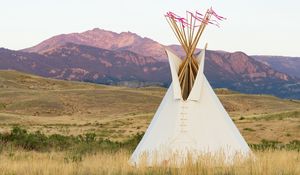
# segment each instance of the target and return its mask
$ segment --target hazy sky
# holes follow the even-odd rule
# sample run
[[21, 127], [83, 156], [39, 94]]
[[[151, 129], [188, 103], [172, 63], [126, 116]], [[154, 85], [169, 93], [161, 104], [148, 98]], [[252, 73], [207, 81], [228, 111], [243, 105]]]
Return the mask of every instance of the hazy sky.
[[211, 6], [221, 15], [229, 18], [221, 24], [221, 28], [210, 26], [207, 28], [199, 46], [203, 46], [205, 42], [209, 43], [208, 48], [216, 50], [237, 51], [243, 51], [249, 54], [258, 54], [279, 55], [300, 56], [300, 46], [299, 42], [300, 38], [300, 0], [203, 0], [104, 0], [5, 0], [0, 0], [0, 47], [12, 49], [20, 49], [32, 46], [54, 35], [65, 33], [80, 32], [96, 28], [100, 28], [117, 32], [130, 31], [138, 34], [144, 37], [148, 37], [164, 44], [176, 44], [178, 43], [167, 23], [163, 15], [168, 11], [173, 11], [178, 14], [184, 15], [186, 10], [197, 10], [204, 11]]

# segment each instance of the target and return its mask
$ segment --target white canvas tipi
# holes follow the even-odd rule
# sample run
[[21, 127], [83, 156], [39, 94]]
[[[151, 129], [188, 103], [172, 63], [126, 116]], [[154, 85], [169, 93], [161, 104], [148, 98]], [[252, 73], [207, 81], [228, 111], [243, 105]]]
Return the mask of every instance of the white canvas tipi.
[[[171, 70], [172, 82], [155, 114], [153, 119], [144, 136], [138, 145], [131, 157], [130, 162], [137, 165], [146, 159], [147, 164], [159, 164], [171, 160], [178, 162], [183, 162], [191, 155], [196, 158], [201, 155], [205, 154], [216, 155], [222, 153], [225, 159], [232, 159], [237, 154], [247, 156], [250, 151], [250, 149], [219, 100], [206, 78], [204, 74], [205, 47], [196, 58], [191, 55], [182, 60], [171, 51], [166, 49]], [[188, 72], [187, 76], [183, 76], [181, 72]], [[194, 73], [193, 67], [197, 68]]]

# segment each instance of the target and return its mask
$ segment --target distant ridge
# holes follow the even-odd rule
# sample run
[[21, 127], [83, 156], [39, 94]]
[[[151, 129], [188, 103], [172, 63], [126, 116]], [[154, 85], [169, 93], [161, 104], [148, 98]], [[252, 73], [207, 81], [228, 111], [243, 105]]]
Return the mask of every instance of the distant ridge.
[[44, 41], [37, 45], [30, 48], [25, 49], [22, 51], [31, 52], [44, 53], [54, 48], [67, 43], [72, 43], [91, 46], [111, 50], [127, 50], [146, 56], [151, 56], [159, 60], [165, 59], [165, 55], [164, 46], [159, 43], [148, 38], [143, 38], [138, 35], [134, 33], [128, 32], [117, 33], [97, 28], [80, 33], [75, 33], [58, 35]]
[[278, 71], [288, 74], [295, 77], [300, 78], [300, 57], [296, 57], [278, 56], [261, 56], [257, 55], [259, 56], [251, 56], [254, 58], [258, 61], [260, 61], [269, 66], [273, 68]]
[[[42, 42], [36, 46], [20, 51], [13, 51], [6, 49], [0, 49], [0, 69], [12, 69], [52, 78], [90, 82], [116, 85], [120, 84], [135, 87], [153, 85], [168, 86], [170, 83], [170, 75], [169, 66], [165, 59], [164, 46], [148, 38], [143, 38], [131, 32], [116, 33], [99, 29], [94, 29], [86, 32], [58, 35]], [[266, 94], [272, 94], [280, 97], [289, 98], [300, 98], [300, 82], [299, 78], [295, 77], [274, 69], [270, 66], [249, 56], [242, 52], [237, 52], [231, 53], [223, 51], [207, 51], [205, 65], [205, 73], [213, 88], [227, 88], [245, 93]], [[182, 56], [181, 48], [177, 45], [167, 46]]]

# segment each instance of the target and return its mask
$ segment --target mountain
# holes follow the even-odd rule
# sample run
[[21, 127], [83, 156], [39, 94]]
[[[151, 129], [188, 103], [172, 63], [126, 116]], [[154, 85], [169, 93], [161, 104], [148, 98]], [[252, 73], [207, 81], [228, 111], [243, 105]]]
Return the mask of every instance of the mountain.
[[275, 56], [251, 56], [254, 58], [258, 61], [260, 61], [278, 71], [283, 72], [292, 76], [300, 78], [300, 57], [293, 57]]
[[168, 65], [164, 62], [160, 62], [151, 57], [147, 57], [125, 50], [114, 51], [88, 46], [71, 43], [67, 43], [65, 44], [44, 52], [43, 54], [33, 53], [29, 53], [18, 51], [13, 51], [6, 49], [0, 49], [0, 69], [11, 69], [36, 74], [46, 77], [50, 77], [59, 79], [85, 81], [97, 83], [112, 84], [127, 84], [135, 86], [152, 85], [158, 85], [165, 86], [169, 81], [167, 82], [169, 76], [168, 71]]
[[[282, 97], [299, 98], [300, 86], [299, 82], [299, 78], [290, 76], [288, 74], [280, 72], [275, 70], [269, 66], [249, 56], [242, 52], [237, 52], [231, 53], [223, 51], [207, 51], [206, 54], [205, 69], [205, 73], [212, 86], [216, 88], [226, 87], [227, 88], [245, 93], [254, 93], [258, 94], [262, 93], [267, 94], [275, 94], [278, 96]], [[168, 46], [174, 50], [178, 55], [184, 55], [184, 51], [180, 46], [176, 45]], [[199, 48], [196, 52], [200, 52]], [[294, 93], [296, 95], [289, 96]]]
[[206, 55], [205, 70], [206, 75], [213, 87], [224, 87], [246, 93], [265, 94], [275, 94], [281, 97], [296, 98], [300, 98], [300, 83], [299, 79], [290, 76], [284, 73], [279, 72], [247, 55], [245, 53], [239, 52], [230, 53], [226, 52], [222, 52], [208, 51]]
[[44, 41], [37, 45], [30, 48], [25, 49], [22, 51], [29, 52], [43, 53], [49, 51], [56, 47], [63, 45], [67, 43], [75, 43], [75, 44], [91, 46], [104, 49], [113, 50], [127, 50], [146, 56], [150, 56], [155, 58], [159, 60], [166, 60], [164, 46], [159, 43], [148, 38], [143, 38], [134, 33], [128, 32], [117, 33], [96, 28], [95, 29], [80, 33], [75, 33], [58, 35]]
[[[180, 46], [176, 45], [165, 46], [148, 38], [143, 38], [134, 33], [128, 32], [117, 33], [100, 29], [94, 29], [84, 32], [59, 35], [46, 40], [35, 46], [21, 51], [12, 51], [3, 49], [0, 53], [0, 69], [13, 69], [59, 79], [74, 80], [108, 84], [121, 84], [129, 86], [136, 86], [153, 85], [168, 86], [171, 82], [170, 77], [169, 66], [165, 54], [164, 47], [168, 47], [175, 51], [178, 55], [185, 55]], [[300, 98], [300, 82], [299, 78], [278, 71], [267, 65], [241, 52], [237, 52], [231, 53], [223, 51], [207, 51], [206, 58], [205, 74], [213, 87], [218, 88], [223, 87], [246, 93], [272, 94], [280, 97], [289, 98]], [[196, 52], [200, 52], [199, 48]]]
[[[134, 87], [138, 86], [153, 85], [168, 86], [171, 81], [168, 63], [154, 58], [145, 56], [126, 50], [110, 50], [71, 43], [66, 43], [47, 50], [42, 53], [30, 53], [19, 51], [13, 51], [6, 49], [0, 49], [0, 69], [10, 69], [32, 73], [38, 75], [59, 79], [83, 81], [106, 84], [121, 84]], [[214, 88], [225, 87], [242, 92], [249, 93], [274, 94], [280, 97], [291, 98], [300, 98], [299, 93], [300, 88], [297, 83], [298, 79], [291, 77], [287, 74], [281, 73], [258, 61], [241, 52], [230, 53], [226, 52], [207, 51], [205, 65], [205, 74]], [[176, 52], [181, 53], [180, 48]]]
[[[292, 77], [287, 74], [275, 71], [269, 66], [264, 63], [249, 56], [242, 52], [235, 52], [231, 53], [223, 51], [214, 51], [206, 50], [206, 63], [207, 72], [208, 76], [215, 74], [229, 76], [225, 79], [231, 79], [234, 81], [237, 79], [242, 79], [242, 77], [248, 77], [248, 80], [253, 81], [258, 81], [262, 79], [262, 78], [271, 77], [277, 78], [284, 81], [295, 80], [297, 81], [297, 78]], [[177, 55], [184, 56], [185, 54], [181, 46], [177, 45], [171, 45], [167, 47], [172, 49]], [[194, 52], [200, 53], [200, 49], [198, 49]], [[222, 73], [222, 71], [217, 72], [216, 69], [220, 70], [224, 69]], [[207, 67], [212, 67], [208, 69]]]
[[[53, 63], [53, 61], [48, 59], [44, 56], [36, 53], [29, 53], [17, 51], [10, 50], [8, 49], [0, 48], [0, 69], [5, 70], [9, 69], [14, 70], [23, 71], [21, 72], [26, 72], [42, 76], [48, 77], [49, 73], [56, 63]], [[58, 69], [62, 66], [61, 64], [57, 64]]]

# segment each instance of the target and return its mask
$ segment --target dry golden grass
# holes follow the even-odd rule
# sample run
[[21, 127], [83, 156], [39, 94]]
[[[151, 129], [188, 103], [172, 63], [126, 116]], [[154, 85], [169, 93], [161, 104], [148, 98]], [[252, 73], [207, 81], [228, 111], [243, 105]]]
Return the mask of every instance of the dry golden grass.
[[94, 175], [103, 174], [135, 174], [139, 175], [144, 174], [180, 174], [184, 175], [203, 174], [212, 175], [217, 174], [258, 175], [272, 175], [277, 174], [296, 175], [300, 175], [300, 153], [291, 151], [275, 151], [255, 152], [256, 159], [243, 162], [236, 162], [231, 165], [222, 165], [216, 166], [210, 161], [200, 161], [195, 164], [188, 163], [179, 168], [163, 166], [159, 167], [145, 167], [147, 166], [134, 167], [128, 164], [130, 153], [126, 151], [120, 151], [116, 153], [99, 153], [84, 157], [82, 161], [78, 162], [71, 162], [66, 159], [66, 154], [61, 152], [42, 153], [18, 151], [12, 154], [8, 152], [0, 154], [0, 174], [40, 175], [68, 175], [75, 174], [79, 175], [88, 174]]
[[[152, 87], [135, 89], [98, 85], [86, 83], [71, 82], [48, 79], [12, 71], [0, 71], [0, 132], [9, 131], [13, 125], [18, 124], [30, 131], [39, 130], [46, 134], [58, 133], [65, 135], [76, 135], [88, 132], [96, 133], [98, 137], [113, 140], [127, 140], [129, 136], [145, 131], [151, 119], [165, 92], [165, 88]], [[291, 151], [277, 151], [255, 152], [256, 161], [249, 161], [242, 163], [237, 162], [231, 166], [215, 166], [211, 163], [188, 164], [179, 169], [163, 167], [155, 167], [151, 168], [143, 167], [136, 168], [128, 165], [130, 153], [126, 151], [120, 151], [116, 153], [100, 153], [84, 156], [82, 161], [72, 161], [66, 152], [53, 152], [49, 153], [17, 151], [13, 152], [5, 150], [0, 153], [0, 174], [18, 174], [27, 175], [36, 174], [40, 175], [73, 174], [258, 174], [287, 174], [296, 175], [300, 174], [300, 157], [299, 152]], [[283, 100], [275, 97], [264, 95], [248, 95], [231, 92], [227, 90], [217, 90], [219, 97], [248, 143], [258, 143], [263, 139], [278, 141], [286, 143], [293, 140], [300, 140], [300, 102], [293, 100]]]
[[[132, 88], [98, 85], [93, 84], [49, 79], [13, 71], [0, 71], [0, 132], [8, 132], [14, 124], [20, 125], [28, 130], [33, 131], [39, 130], [47, 134], [77, 135], [89, 132], [94, 132], [100, 137], [115, 140], [125, 140], [138, 132], [144, 132], [149, 124], [166, 90], [167, 89], [157, 87], [139, 88], [136, 89]], [[299, 140], [300, 136], [300, 102], [295, 100], [285, 100], [266, 95], [251, 95], [241, 94], [223, 89], [218, 89], [217, 93], [223, 104], [236, 124], [248, 143], [258, 143], [263, 139], [280, 141], [285, 143], [294, 140]], [[284, 114], [295, 111], [299, 111], [296, 116], [290, 116]], [[286, 117], [275, 117], [278, 116], [288, 116]]]

